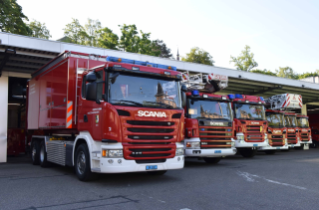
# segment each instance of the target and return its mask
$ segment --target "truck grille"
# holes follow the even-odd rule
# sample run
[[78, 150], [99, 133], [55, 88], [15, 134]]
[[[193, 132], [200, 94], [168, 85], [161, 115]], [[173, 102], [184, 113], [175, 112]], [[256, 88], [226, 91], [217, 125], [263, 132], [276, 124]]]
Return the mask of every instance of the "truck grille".
[[247, 142], [262, 142], [264, 141], [263, 137], [263, 133], [259, 131], [261, 126], [253, 126], [249, 125], [245, 128], [247, 128], [247, 140], [245, 139]]
[[296, 133], [288, 133], [287, 136], [288, 144], [297, 144], [297, 137]]
[[269, 145], [272, 146], [284, 146], [285, 142], [283, 136], [284, 135], [271, 135], [271, 138], [269, 140]]
[[204, 126], [199, 126], [199, 135], [201, 142], [201, 149], [206, 149], [225, 148], [231, 148], [231, 138], [233, 138], [233, 132], [232, 127], [226, 127], [220, 128], [222, 127]]
[[305, 141], [303, 142], [309, 141], [309, 137], [308, 133], [301, 133], [301, 141]]
[[123, 116], [122, 121], [123, 136], [124, 158], [130, 160], [134, 160], [138, 163], [154, 163], [158, 161], [166, 160], [168, 158], [174, 158], [176, 151], [176, 146], [175, 142], [177, 141], [178, 131], [177, 127], [179, 119], [173, 119], [170, 121], [148, 121], [126, 120], [125, 121]]

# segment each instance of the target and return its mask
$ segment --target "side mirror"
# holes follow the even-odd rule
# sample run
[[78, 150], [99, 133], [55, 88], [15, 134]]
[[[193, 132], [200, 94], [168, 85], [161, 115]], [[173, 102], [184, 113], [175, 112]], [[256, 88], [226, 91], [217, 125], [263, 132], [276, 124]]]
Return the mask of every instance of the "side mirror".
[[187, 87], [183, 84], [181, 87], [182, 92], [187, 92]]
[[98, 97], [99, 92], [98, 89], [98, 83], [94, 82], [86, 84], [86, 99], [89, 100], [94, 101], [99, 104], [100, 104], [100, 99]]
[[90, 82], [95, 82], [97, 79], [97, 77], [95, 73], [94, 72], [90, 72], [90, 73], [86, 75], [86, 81], [92, 83]]
[[186, 107], [186, 101], [187, 101], [186, 97], [186, 93], [187, 89], [185, 85], [182, 85], [181, 88], [181, 92], [182, 106], [183, 108]]

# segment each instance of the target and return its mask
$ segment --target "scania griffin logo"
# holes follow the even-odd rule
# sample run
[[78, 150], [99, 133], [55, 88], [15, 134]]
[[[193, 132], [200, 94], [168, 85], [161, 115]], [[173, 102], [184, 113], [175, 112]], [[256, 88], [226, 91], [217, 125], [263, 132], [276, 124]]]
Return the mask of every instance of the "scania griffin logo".
[[259, 122], [251, 122], [251, 124], [258, 125], [259, 125]]
[[145, 111], [139, 110], [138, 112], [138, 116], [141, 117], [158, 117], [162, 118], [163, 117], [167, 117], [166, 113], [164, 112], [149, 111]]

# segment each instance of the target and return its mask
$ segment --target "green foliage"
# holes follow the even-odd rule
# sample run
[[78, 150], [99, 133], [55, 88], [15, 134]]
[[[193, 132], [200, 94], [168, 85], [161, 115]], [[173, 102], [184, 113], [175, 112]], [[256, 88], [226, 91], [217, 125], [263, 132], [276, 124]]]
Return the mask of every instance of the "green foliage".
[[198, 63], [214, 66], [214, 63], [213, 58], [209, 53], [204, 50], [197, 47], [195, 47], [191, 49], [190, 53], [186, 54], [186, 55], [185, 59], [183, 56], [182, 61], [192, 62], [194, 63]]
[[99, 47], [98, 40], [99, 36], [98, 32], [101, 28], [101, 24], [99, 20], [96, 20], [88, 19], [88, 23], [86, 24], [85, 25], [85, 30], [88, 36], [87, 38], [86, 45], [90, 46]]
[[314, 71], [316, 72], [308, 72], [301, 74], [298, 75], [298, 79], [303, 79], [308, 77], [312, 77], [319, 76], [319, 70]]
[[85, 30], [85, 28], [81, 25], [77, 19], [72, 18], [72, 22], [66, 25], [67, 26], [63, 29], [64, 31], [64, 35], [68, 37], [69, 38], [68, 41], [69, 42], [77, 44], [85, 45], [89, 39], [89, 36]]
[[97, 31], [98, 35], [98, 40], [97, 38], [98, 44], [98, 46], [103, 48], [110, 49], [115, 49], [116, 51], [118, 44], [118, 39], [119, 39], [117, 35], [112, 32], [113, 31], [106, 27]]
[[34, 20], [28, 24], [29, 29], [30, 27], [31, 33], [29, 35], [29, 36], [38, 38], [47, 39], [51, 38], [50, 32], [45, 25], [45, 23], [42, 23], [35, 20]]
[[258, 66], [258, 64], [254, 59], [254, 54], [252, 53], [250, 53], [250, 48], [247, 44], [245, 47], [245, 48], [237, 58], [232, 56], [231, 57], [230, 63], [235, 63], [235, 65], [237, 68], [237, 70], [248, 71], [249, 71], [253, 68]]
[[5, 32], [23, 35], [28, 35], [30, 34], [30, 30], [26, 24], [23, 20], [28, 20], [27, 16], [25, 16], [22, 12], [22, 7], [18, 4], [16, 0], [0, 0], [0, 31]]
[[250, 72], [255, 73], [268, 75], [273, 76], [277, 76], [276, 73], [273, 72], [269, 70], [263, 69], [265, 70], [253, 69], [255, 70], [251, 70]]
[[153, 41], [152, 42], [153, 46], [154, 44], [153, 49], [157, 50], [155, 49], [158, 49], [160, 52], [159, 57], [166, 58], [172, 58], [171, 50], [169, 49], [163, 41], [164, 40], [160, 40], [158, 39]]
[[278, 77], [280, 77], [292, 79], [298, 79], [298, 74], [294, 72], [292, 68], [287, 66], [288, 67], [279, 67], [279, 70], [276, 70], [276, 73]]

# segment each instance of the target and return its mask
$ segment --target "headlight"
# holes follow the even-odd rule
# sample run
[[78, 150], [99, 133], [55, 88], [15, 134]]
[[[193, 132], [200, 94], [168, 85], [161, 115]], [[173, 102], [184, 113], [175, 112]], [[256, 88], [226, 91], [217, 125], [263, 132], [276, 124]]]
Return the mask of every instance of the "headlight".
[[287, 138], [285, 138], [285, 143], [287, 146], [288, 143]]
[[102, 157], [111, 157], [109, 158], [123, 157], [123, 150], [102, 150]]
[[297, 141], [299, 142], [300, 141], [300, 137], [297, 137]]
[[237, 133], [237, 139], [239, 142], [243, 140], [244, 140], [244, 135], [240, 134], [242, 135], [238, 135]]
[[186, 144], [186, 148], [195, 149], [199, 149], [200, 147], [200, 142], [187, 142]]
[[264, 133], [265, 137], [265, 140], [268, 139], [268, 134], [266, 133]]
[[177, 148], [176, 151], [176, 156], [179, 156], [184, 155], [184, 149], [182, 148]]

